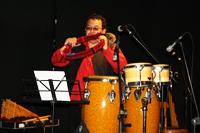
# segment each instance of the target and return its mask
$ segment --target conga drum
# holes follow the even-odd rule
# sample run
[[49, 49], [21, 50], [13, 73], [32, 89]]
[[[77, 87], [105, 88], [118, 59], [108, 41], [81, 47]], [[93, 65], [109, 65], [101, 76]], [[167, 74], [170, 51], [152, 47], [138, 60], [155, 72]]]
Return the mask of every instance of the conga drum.
[[163, 99], [161, 100], [166, 101], [167, 95], [166, 95], [171, 83], [170, 72], [170, 68], [168, 64], [154, 64], [152, 69], [153, 77], [153, 85], [157, 90], [157, 94], [160, 100]]
[[85, 84], [85, 91], [84, 98], [88, 99], [89, 100], [89, 104], [84, 104], [82, 107], [82, 118], [86, 125], [90, 133], [117, 133], [118, 131], [118, 120], [120, 101], [119, 96], [118, 77], [112, 76], [89, 76], [84, 78]]
[[[158, 133], [159, 131], [160, 110], [160, 106], [156, 93], [157, 93], [156, 89], [152, 85], [153, 76], [152, 71], [152, 64], [147, 62], [141, 63], [143, 62], [139, 63], [135, 63], [129, 64], [125, 66], [125, 81], [128, 85], [130, 89], [130, 93], [128, 97], [125, 98], [124, 106], [127, 112], [127, 116], [125, 119], [125, 124], [131, 124], [131, 126], [126, 128], [125, 129], [126, 133], [142, 133], [146, 129], [146, 133]], [[144, 108], [143, 102], [144, 98], [146, 102], [147, 100], [146, 112], [144, 117], [143, 106]], [[144, 125], [145, 125], [145, 129], [144, 129]]]
[[153, 80], [154, 84], [160, 84], [162, 85], [169, 84], [170, 80], [170, 68], [168, 64], [157, 64], [153, 65]]

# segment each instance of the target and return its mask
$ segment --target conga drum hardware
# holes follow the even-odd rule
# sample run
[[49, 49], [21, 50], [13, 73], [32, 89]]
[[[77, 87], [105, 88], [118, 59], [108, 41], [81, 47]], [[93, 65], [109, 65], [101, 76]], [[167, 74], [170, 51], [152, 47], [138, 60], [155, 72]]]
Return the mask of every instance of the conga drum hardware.
[[160, 102], [161, 98], [161, 93], [159, 89], [155, 89], [157, 90], [154, 92], [156, 92], [157, 100], [159, 100]]
[[130, 93], [131, 93], [130, 88], [131, 87], [125, 86], [123, 94], [123, 99], [125, 100], [129, 99]]
[[84, 99], [87, 100], [88, 100], [90, 95], [90, 90], [86, 87], [88, 87], [88, 81], [85, 82], [84, 95]]
[[116, 96], [116, 92], [114, 91], [114, 87], [116, 86], [114, 86], [117, 82], [117, 80], [110, 80], [110, 82], [112, 86], [112, 90], [109, 92], [108, 93], [109, 99], [111, 103], [113, 103]]
[[149, 88], [148, 87], [145, 95], [145, 97], [148, 101], [148, 103], [151, 103], [151, 89]]
[[140, 99], [141, 95], [141, 89], [136, 89], [134, 92], [135, 99], [138, 100]]
[[[134, 94], [136, 101], [140, 99], [141, 97], [142, 91], [144, 90], [140, 89], [135, 89]], [[151, 101], [151, 89], [150, 88], [146, 88], [146, 92], [144, 96], [144, 98], [148, 99], [149, 104]]]
[[134, 89], [134, 95], [136, 100], [139, 100], [141, 96], [142, 92], [142, 91], [146, 90], [146, 92], [145, 97], [150, 98], [151, 97], [150, 92], [151, 87], [147, 86], [148, 87], [134, 87], [130, 89]]
[[89, 99], [90, 94], [90, 90], [88, 89], [84, 89], [84, 99], [87, 100]]
[[112, 91], [108, 92], [109, 99], [111, 103], [113, 103], [116, 96], [116, 94], [114, 90], [110, 90]]

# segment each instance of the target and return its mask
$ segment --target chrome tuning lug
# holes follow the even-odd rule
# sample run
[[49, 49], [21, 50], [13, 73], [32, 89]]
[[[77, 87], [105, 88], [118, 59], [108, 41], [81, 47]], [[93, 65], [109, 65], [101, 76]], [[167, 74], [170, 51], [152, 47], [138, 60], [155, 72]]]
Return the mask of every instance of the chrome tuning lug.
[[148, 103], [151, 103], [151, 89], [148, 88], [146, 93], [145, 95], [146, 99], [147, 97]]
[[158, 90], [156, 90], [156, 95], [158, 100], [160, 101], [161, 99], [161, 92]]
[[138, 100], [140, 99], [141, 95], [141, 89], [136, 89], [134, 92], [135, 99]]
[[131, 93], [130, 88], [131, 87], [126, 86], [124, 92], [124, 97], [126, 100], [129, 99], [130, 93]]
[[113, 103], [116, 96], [116, 94], [114, 90], [111, 90], [108, 94], [110, 102]]
[[84, 99], [88, 100], [90, 95], [90, 90], [89, 89], [85, 89], [84, 92]]

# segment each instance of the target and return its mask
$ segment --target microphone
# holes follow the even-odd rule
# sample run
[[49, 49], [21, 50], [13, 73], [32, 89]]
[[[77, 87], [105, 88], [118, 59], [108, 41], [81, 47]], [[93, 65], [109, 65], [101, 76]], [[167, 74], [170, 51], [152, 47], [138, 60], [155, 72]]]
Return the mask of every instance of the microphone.
[[166, 51], [170, 53], [171, 51], [172, 53], [172, 51], [177, 44], [182, 40], [185, 34], [181, 35], [173, 44], [169, 45], [166, 49]]
[[123, 25], [119, 25], [117, 28], [118, 32], [125, 32], [123, 31], [128, 32], [128, 34], [132, 34], [132, 32], [129, 28], [130, 24], [125, 24]]
[[108, 40], [110, 45], [111, 45], [111, 47], [115, 46], [114, 52], [113, 55], [113, 60], [114, 62], [117, 61], [118, 57], [118, 49], [119, 37], [117, 40], [117, 37], [112, 33], [106, 33], [105, 36], [106, 36]]

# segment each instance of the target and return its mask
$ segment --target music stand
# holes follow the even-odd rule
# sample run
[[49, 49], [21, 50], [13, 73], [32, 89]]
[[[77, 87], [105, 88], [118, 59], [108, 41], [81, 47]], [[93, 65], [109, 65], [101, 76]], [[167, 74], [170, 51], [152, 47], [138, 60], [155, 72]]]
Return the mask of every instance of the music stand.
[[[55, 104], [58, 101], [70, 101], [70, 97], [68, 89], [67, 81], [66, 79], [65, 72], [63, 71], [53, 71], [43, 70], [45, 71], [39, 70], [34, 70], [34, 73], [36, 80], [37, 85], [41, 100], [44, 101], [50, 101], [52, 105], [52, 121], [54, 125]], [[52, 133], [54, 132], [54, 128], [52, 125]]]

